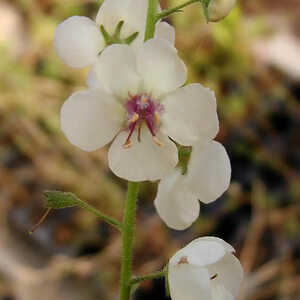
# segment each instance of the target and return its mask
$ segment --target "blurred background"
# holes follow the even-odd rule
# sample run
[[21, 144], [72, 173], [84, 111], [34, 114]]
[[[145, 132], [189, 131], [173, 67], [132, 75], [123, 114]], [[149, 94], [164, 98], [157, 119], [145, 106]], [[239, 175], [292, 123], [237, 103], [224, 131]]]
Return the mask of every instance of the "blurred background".
[[[202, 205], [200, 217], [193, 227], [183, 232], [169, 230], [158, 217], [153, 205], [156, 189], [156, 183], [143, 183], [140, 197], [135, 244], [134, 273], [141, 274], [160, 269], [174, 252], [194, 238], [205, 235], [216, 235], [231, 243], [236, 249], [245, 271], [245, 280], [239, 300], [300, 300], [300, 145], [300, 0], [241, 0], [229, 17], [217, 24], [205, 24], [200, 5], [196, 4], [167, 20], [177, 28], [176, 45], [188, 68], [190, 82], [200, 82], [216, 91], [221, 128], [217, 139], [225, 145], [230, 157], [233, 171], [231, 187], [219, 200], [209, 205]], [[126, 183], [111, 174], [107, 166], [106, 149], [91, 153], [84, 152], [70, 145], [61, 132], [59, 126], [59, 110], [64, 100], [74, 91], [85, 87], [86, 70], [74, 70], [64, 65], [55, 54], [52, 41], [56, 25], [71, 15], [86, 15], [94, 18], [101, 1], [85, 0], [0, 0], [0, 300], [70, 300], [118, 299], [121, 242], [119, 233], [83, 210], [71, 209], [52, 211], [45, 223], [31, 236], [28, 231], [44, 212], [42, 192], [48, 189], [71, 191], [108, 214], [121, 219]], [[135, 300], [165, 299], [163, 279], [140, 284], [135, 293]], [[161, 1], [163, 8], [183, 1], [182, 0]]]

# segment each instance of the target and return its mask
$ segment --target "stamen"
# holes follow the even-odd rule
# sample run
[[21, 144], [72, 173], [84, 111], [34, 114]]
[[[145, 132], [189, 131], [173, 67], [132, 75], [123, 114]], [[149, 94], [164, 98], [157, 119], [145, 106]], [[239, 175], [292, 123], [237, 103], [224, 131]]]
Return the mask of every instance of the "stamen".
[[140, 123], [138, 129], [138, 142], [141, 142], [141, 131], [142, 123]]
[[135, 122], [131, 124], [129, 134], [124, 144], [123, 143], [123, 148], [126, 149], [130, 148], [132, 145], [131, 137], [136, 127], [137, 123], [138, 122]]
[[210, 280], [216, 279], [215, 278], [219, 275], [217, 273], [211, 277]]
[[153, 137], [155, 136], [154, 128], [153, 124], [153, 120], [146, 119], [145, 121], [147, 126]]
[[148, 103], [146, 102], [150, 99], [145, 95], [144, 95], [141, 97], [141, 101], [143, 104]]
[[181, 257], [178, 263], [178, 265], [183, 264], [188, 264], [188, 261], [186, 256], [182, 256], [184, 257]]
[[158, 112], [155, 112], [155, 116], [154, 114], [155, 118], [156, 125], [159, 125], [160, 123], [160, 118], [161, 120], [160, 115]]
[[133, 143], [132, 142], [129, 138], [123, 145], [123, 148], [127, 149], [131, 147]]
[[160, 147], [164, 147], [164, 144], [155, 136], [152, 137], [154, 142]]
[[135, 113], [134, 114], [128, 121], [129, 123], [133, 123], [137, 121], [139, 118], [139, 114]]
[[157, 132], [159, 131], [159, 127], [161, 122], [161, 115], [163, 112], [163, 106], [159, 102], [154, 100], [150, 94], [143, 94], [131, 95], [129, 92], [129, 98], [125, 105], [127, 112], [126, 126], [128, 131], [128, 135], [126, 140], [123, 146], [125, 148], [130, 148], [132, 145], [131, 138], [133, 133], [136, 128], [137, 130], [137, 138], [138, 142], [141, 142], [141, 128], [144, 123], [147, 126], [153, 138], [153, 140], [158, 146], [163, 147], [164, 143], [159, 140], [156, 136]]

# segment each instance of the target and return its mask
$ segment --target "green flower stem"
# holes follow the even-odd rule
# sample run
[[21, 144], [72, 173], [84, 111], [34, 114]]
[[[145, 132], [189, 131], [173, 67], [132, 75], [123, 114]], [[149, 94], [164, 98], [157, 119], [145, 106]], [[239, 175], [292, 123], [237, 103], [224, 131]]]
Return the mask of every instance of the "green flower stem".
[[69, 192], [55, 191], [45, 191], [43, 194], [45, 198], [45, 207], [48, 209], [46, 213], [34, 228], [35, 229], [44, 221], [51, 209], [62, 209], [72, 207], [78, 207], [86, 209], [97, 217], [103, 220], [117, 229], [122, 231], [122, 224], [118, 221], [111, 217], [103, 213], [96, 208], [84, 201], [79, 198], [74, 194]]
[[148, 7], [147, 16], [145, 33], [144, 37], [144, 41], [146, 41], [154, 37], [155, 29], [156, 22], [158, 21], [157, 16], [156, 18], [158, 5], [158, 0], [148, 0]]
[[187, 6], [196, 2], [200, 2], [199, 3], [203, 0], [190, 0], [182, 4], [177, 6], [163, 11], [157, 14], [156, 13], [155, 19], [155, 23], [160, 19], [164, 18], [174, 13], [180, 12], [182, 8], [186, 7]]
[[82, 208], [86, 209], [97, 217], [101, 219], [109, 224], [120, 231], [122, 231], [122, 227], [123, 227], [121, 223], [113, 218], [103, 213], [94, 207], [85, 202], [81, 201], [82, 202], [78, 205]]
[[130, 284], [132, 269], [132, 259], [133, 241], [133, 237], [135, 221], [137, 202], [138, 193], [139, 189], [139, 183], [128, 182], [128, 187], [126, 200], [123, 219], [122, 244], [122, 255], [121, 278], [121, 283], [120, 300], [129, 300], [130, 296], [131, 284]]
[[151, 280], [156, 278], [163, 277], [166, 275], [166, 269], [165, 269], [152, 273], [140, 276], [133, 277], [130, 282], [131, 285], [139, 283], [147, 280]]

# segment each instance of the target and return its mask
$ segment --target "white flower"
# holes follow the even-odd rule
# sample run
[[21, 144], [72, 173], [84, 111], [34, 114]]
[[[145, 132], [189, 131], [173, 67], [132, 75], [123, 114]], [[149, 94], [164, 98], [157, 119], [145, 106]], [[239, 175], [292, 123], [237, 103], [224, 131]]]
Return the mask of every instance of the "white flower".
[[219, 143], [215, 141], [205, 141], [194, 145], [190, 160], [188, 167], [188, 171], [186, 175], [182, 175], [179, 170], [175, 170], [169, 175], [162, 179], [159, 184], [156, 198], [154, 202], [156, 208], [159, 215], [170, 228], [178, 230], [183, 230], [187, 228], [198, 218], [200, 210], [200, 205], [199, 200], [206, 204], [213, 202], [225, 192], [230, 185], [231, 170], [230, 161], [224, 147]]
[[234, 248], [223, 240], [215, 237], [203, 237], [195, 240], [179, 251], [169, 260], [168, 277], [170, 293], [172, 300], [197, 300], [201, 299], [210, 300], [232, 300], [237, 296], [243, 276], [243, 272], [242, 267], [239, 261], [233, 254]]
[[[125, 21], [121, 31], [121, 39], [125, 39], [136, 32], [140, 32], [132, 44], [135, 47], [143, 43], [145, 29], [148, 0], [105, 0], [100, 8], [95, 21], [83, 16], [74, 16], [67, 19], [58, 26], [55, 33], [54, 44], [58, 56], [68, 65], [75, 68], [80, 68], [89, 66], [96, 62], [98, 55], [105, 47], [105, 42], [100, 29], [100, 25], [103, 25], [106, 30], [110, 35], [114, 34], [116, 27], [120, 21]], [[156, 37], [165, 39], [174, 45], [175, 35], [174, 27], [165, 22], [158, 22], [156, 26]]]
[[92, 151], [102, 147], [114, 139], [108, 154], [109, 166], [116, 175], [125, 179], [133, 181], [155, 180], [160, 179], [170, 173], [174, 168], [178, 161], [177, 147], [167, 136], [184, 145], [191, 145], [200, 140], [204, 142], [215, 137], [218, 131], [218, 119], [216, 111], [216, 101], [213, 93], [199, 84], [192, 84], [182, 87], [186, 80], [186, 68], [182, 60], [178, 57], [176, 49], [167, 41], [160, 39], [150, 39], [136, 50], [127, 45], [114, 44], [106, 48], [98, 59], [94, 70], [101, 85], [101, 89], [93, 89], [94, 83], [90, 82], [91, 89], [73, 94], [63, 105], [61, 112], [61, 127], [70, 142], [86, 151]]
[[209, 3], [207, 10], [208, 14], [208, 21], [215, 22], [216, 22], [224, 18], [230, 13], [236, 2], [236, 0], [211, 0]]

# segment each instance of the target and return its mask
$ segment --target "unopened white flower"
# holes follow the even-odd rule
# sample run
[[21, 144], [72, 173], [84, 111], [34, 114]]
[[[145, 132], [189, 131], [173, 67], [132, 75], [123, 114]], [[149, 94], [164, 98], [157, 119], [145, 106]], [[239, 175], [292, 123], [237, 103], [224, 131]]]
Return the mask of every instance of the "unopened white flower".
[[211, 0], [209, 3], [207, 10], [208, 16], [208, 21], [215, 22], [216, 22], [224, 18], [230, 13], [236, 2], [236, 0]]
[[243, 272], [242, 267], [238, 259], [233, 255], [234, 249], [232, 246], [221, 239], [214, 237], [203, 237], [195, 240], [179, 251], [169, 260], [168, 278], [171, 300], [197, 300], [201, 299], [210, 300], [232, 300], [237, 296], [243, 276]]
[[199, 217], [200, 205], [199, 200], [206, 204], [213, 202], [223, 194], [229, 188], [231, 173], [231, 167], [229, 158], [225, 149], [221, 144], [215, 141], [197, 142], [193, 147], [193, 149], [188, 167], [188, 171], [186, 175], [182, 175], [179, 170], [174, 170], [173, 173], [165, 177], [160, 181], [156, 198], [154, 203], [158, 213], [168, 227], [178, 230], [183, 230], [189, 227]]
[[120, 177], [132, 181], [155, 180], [160, 179], [170, 173], [178, 162], [177, 146], [167, 136], [184, 145], [191, 145], [200, 140], [204, 142], [215, 137], [218, 131], [218, 119], [216, 109], [216, 101], [213, 92], [199, 84], [192, 84], [182, 87], [186, 80], [186, 68], [182, 60], [178, 57], [176, 49], [168, 42], [162, 39], [150, 39], [136, 50], [127, 45], [115, 44], [106, 48], [98, 59], [94, 70], [101, 85], [101, 89], [95, 89], [93, 81], [90, 81], [90, 90], [74, 93], [63, 105], [61, 112], [61, 127], [70, 142], [86, 151], [92, 151], [102, 147], [114, 139], [108, 154], [109, 165], [113, 172]]
[[[99, 26], [103, 25], [105, 29], [110, 35], [114, 34], [116, 28], [120, 21], [125, 21], [121, 31], [121, 39], [125, 39], [136, 32], [140, 33], [132, 43], [133, 48], [143, 43], [144, 36], [148, 3], [148, 0], [105, 0], [100, 8], [95, 21], [83, 16], [73, 16], [60, 23], [56, 30], [54, 40], [54, 46], [59, 57], [68, 65], [75, 68], [80, 68], [89, 66], [96, 62], [97, 57], [106, 45]], [[156, 32], [155, 36], [161, 38], [165, 39], [174, 45], [175, 33], [174, 28], [166, 22], [158, 22], [156, 26]]]

